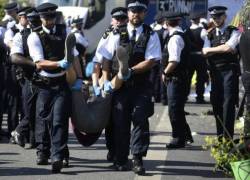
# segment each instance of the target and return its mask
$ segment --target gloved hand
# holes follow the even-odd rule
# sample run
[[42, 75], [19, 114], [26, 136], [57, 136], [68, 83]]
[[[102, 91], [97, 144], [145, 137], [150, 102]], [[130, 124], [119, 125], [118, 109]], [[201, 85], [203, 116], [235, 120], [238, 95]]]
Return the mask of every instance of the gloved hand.
[[101, 88], [99, 86], [95, 85], [93, 87], [95, 96], [100, 96], [101, 94]]
[[83, 83], [82, 79], [77, 79], [74, 83], [71, 88], [71, 90], [76, 91], [80, 91], [82, 86], [82, 81]]
[[70, 67], [70, 63], [65, 59], [64, 59], [62, 60], [61, 60], [57, 62], [59, 66], [60, 67], [66, 70]]
[[89, 62], [89, 64], [88, 62], [85, 70], [85, 73], [86, 77], [91, 77], [92, 74], [94, 69], [94, 63], [93, 62]]
[[[128, 73], [126, 76], [123, 76], [119, 79], [123, 79], [121, 80], [126, 81], [130, 79], [133, 74], [134, 73], [132, 69], [129, 68]], [[119, 78], [119, 73], [118, 76]]]
[[104, 92], [107, 93], [111, 93], [113, 91], [113, 87], [111, 82], [107, 80], [105, 80], [104, 83]]

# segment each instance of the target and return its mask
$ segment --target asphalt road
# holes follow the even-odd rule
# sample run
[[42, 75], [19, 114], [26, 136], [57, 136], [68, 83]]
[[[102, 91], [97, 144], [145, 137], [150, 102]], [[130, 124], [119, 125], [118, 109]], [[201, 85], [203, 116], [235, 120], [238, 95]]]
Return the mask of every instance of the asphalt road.
[[202, 145], [204, 144], [204, 136], [215, 136], [215, 122], [213, 116], [206, 116], [202, 115], [202, 112], [211, 109], [210, 105], [198, 105], [190, 103], [186, 105], [186, 110], [192, 114], [187, 116], [187, 118], [192, 130], [195, 142], [191, 145], [179, 150], [175, 150], [167, 151], [165, 148], [166, 142], [170, 141], [171, 129], [167, 112], [167, 106], [163, 106], [160, 104], [156, 104], [154, 116], [150, 118], [151, 132], [151, 140], [150, 149], [144, 162], [147, 172], [145, 176], [135, 176], [133, 172], [117, 172], [112, 168], [112, 164], [106, 161], [106, 156], [107, 152], [105, 144], [105, 139], [103, 135], [95, 145], [87, 148], [80, 145], [70, 130], [69, 144], [70, 152], [70, 167], [63, 169], [61, 174], [51, 174], [50, 166], [37, 166], [35, 162], [36, 155], [34, 150], [27, 150], [15, 145], [8, 144], [7, 139], [0, 140], [0, 180], [58, 180], [56, 179], [65, 180], [83, 179], [90, 180], [148, 180], [206, 180], [211, 179], [215, 180], [228, 179], [233, 179], [225, 177], [221, 172], [214, 172], [214, 161], [210, 156], [210, 152], [202, 149]]

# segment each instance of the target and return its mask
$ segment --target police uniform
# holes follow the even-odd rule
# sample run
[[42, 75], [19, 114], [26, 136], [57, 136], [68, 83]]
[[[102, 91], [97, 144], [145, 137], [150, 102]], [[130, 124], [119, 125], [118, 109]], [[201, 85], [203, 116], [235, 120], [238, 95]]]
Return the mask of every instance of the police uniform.
[[[67, 149], [68, 131], [68, 122], [70, 107], [70, 93], [68, 85], [66, 81], [65, 70], [62, 65], [59, 64], [61, 59], [64, 59], [64, 53], [65, 47], [64, 47], [66, 35], [66, 26], [59, 25], [55, 25], [49, 29], [42, 25], [42, 30], [39, 32], [32, 32], [28, 38], [28, 43], [29, 51], [33, 61], [37, 63], [44, 60], [44, 59], [58, 63], [59, 67], [50, 70], [42, 69], [39, 73], [43, 81], [38, 87], [38, 94], [36, 108], [36, 133], [37, 153], [37, 164], [48, 164], [48, 158], [51, 157], [52, 165], [52, 172], [57, 173], [61, 171], [63, 158], [68, 158], [64, 151]], [[39, 13], [41, 18], [47, 18], [54, 19], [55, 17], [57, 6], [51, 3], [43, 3], [36, 8]], [[79, 54], [75, 53], [76, 57]], [[50, 150], [50, 143], [51, 145], [51, 153]]]
[[[153, 68], [151, 72], [151, 81], [154, 82], [154, 87], [153, 94], [154, 100], [155, 102], [159, 102], [161, 101], [164, 105], [166, 102], [166, 89], [164, 85], [161, 80], [161, 62], [158, 62]], [[154, 26], [153, 27], [153, 30], [158, 34], [161, 44], [161, 49], [163, 50], [165, 39], [167, 35], [167, 30], [163, 27], [164, 17], [162, 12], [159, 12], [155, 17], [155, 19], [156, 23], [150, 27]]]
[[[142, 156], [146, 156], [149, 145], [149, 124], [148, 119], [153, 113], [153, 104], [151, 100], [152, 96], [152, 85], [150, 81], [150, 69], [148, 71], [138, 74], [131, 73], [131, 77], [126, 81], [123, 84], [121, 88], [114, 92], [113, 97], [113, 103], [112, 116], [114, 132], [115, 157], [116, 161], [115, 164], [118, 171], [127, 170], [126, 165], [128, 161], [129, 148], [131, 145], [131, 152], [133, 155], [133, 171], [138, 174], [143, 173], [144, 169], [142, 163]], [[149, 26], [142, 24], [135, 28], [129, 23], [126, 26], [119, 28], [119, 31], [112, 32], [109, 36], [107, 41], [99, 50], [100, 54], [107, 59], [112, 59], [116, 51], [116, 49], [119, 45], [130, 44], [131, 49], [130, 54], [129, 65], [130, 69], [139, 63], [147, 61], [157, 61], [161, 59], [161, 51], [160, 42], [158, 36]], [[133, 0], [128, 2], [128, 11], [139, 11], [141, 12], [147, 9], [147, 3], [144, 1], [135, 1]], [[131, 142], [130, 139], [130, 133], [131, 121], [133, 124], [133, 128], [131, 134]]]
[[[21, 117], [23, 117], [23, 113], [21, 110], [22, 103], [21, 98], [20, 99], [22, 93], [21, 84], [20, 84], [22, 80], [20, 69], [14, 65], [11, 65], [9, 58], [8, 56], [7, 59], [5, 69], [6, 76], [5, 77], [6, 85], [7, 97], [8, 106], [7, 104], [8, 110], [8, 129], [9, 133], [10, 133], [15, 130], [18, 124], [19, 120], [18, 113], [21, 113]], [[27, 25], [22, 25], [19, 23], [10, 28], [5, 32], [4, 41], [4, 42], [6, 46], [10, 50], [12, 46], [13, 39], [14, 37], [18, 32], [25, 31]], [[24, 12], [30, 7], [25, 7], [18, 10], [18, 16], [20, 17], [24, 15]], [[12, 139], [10, 139], [10, 142], [12, 142]]]
[[[228, 138], [233, 138], [234, 132], [235, 110], [235, 106], [237, 103], [238, 92], [238, 88], [239, 82], [238, 83], [239, 69], [239, 60], [236, 52], [225, 52], [223, 53], [215, 53], [208, 57], [209, 66], [211, 75], [211, 101], [213, 108], [214, 114], [216, 119], [217, 131], [217, 136], [222, 136]], [[216, 27], [210, 32], [205, 40], [203, 52], [213, 49], [209, 47], [217, 47], [221, 45], [228, 45], [226, 46], [235, 51], [239, 41], [240, 32], [235, 27], [222, 25], [221, 27]], [[227, 8], [222, 6], [215, 6], [208, 9], [212, 18], [221, 18], [222, 15], [224, 15]]]
[[[79, 54], [79, 58], [82, 71], [83, 72], [85, 71], [85, 68], [87, 63], [85, 57], [86, 50], [89, 44], [89, 43], [83, 32], [82, 27], [83, 23], [83, 19], [81, 18], [76, 18], [78, 19], [73, 19], [72, 22], [71, 26], [73, 27], [71, 31], [71, 33], [74, 33], [76, 40], [76, 50], [77, 50]], [[83, 76], [85, 80], [88, 77], [85, 77], [85, 73], [83, 73]], [[78, 26], [80, 27], [77, 27]]]
[[[176, 63], [177, 65], [172, 72], [163, 72], [165, 80], [167, 84], [167, 88], [168, 106], [169, 116], [172, 128], [172, 139], [170, 143], [165, 146], [169, 149], [185, 147], [187, 141], [193, 142], [193, 141], [189, 125], [187, 123], [185, 116], [184, 108], [185, 104], [187, 87], [187, 66], [189, 59], [189, 50], [186, 37], [181, 27], [177, 25], [177, 26], [169, 28], [169, 35], [168, 39], [166, 43], [168, 52], [167, 59], [167, 64], [164, 69], [171, 63]], [[167, 21], [179, 21], [183, 15], [179, 13], [167, 13], [164, 15]]]
[[[41, 24], [34, 24], [34, 21], [40, 21], [39, 15], [33, 7], [24, 11], [24, 15], [26, 15], [28, 19], [31, 23], [30, 23], [33, 28], [26, 28], [20, 32], [19, 32], [14, 36], [10, 56], [19, 55], [25, 57], [25, 61], [30, 61], [31, 66], [26, 65], [25, 62], [20, 62], [18, 65], [18, 60], [12, 59], [12, 63], [16, 65], [21, 67], [22, 79], [23, 83], [22, 84], [22, 96], [23, 110], [24, 116], [14, 131], [11, 133], [15, 140], [20, 146], [24, 147], [25, 143], [24, 137], [29, 137], [30, 148], [35, 148], [35, 115], [36, 109], [37, 89], [32, 84], [33, 74], [35, 69], [35, 65], [30, 58], [27, 42], [27, 39], [31, 31], [37, 31], [41, 30]], [[23, 61], [20, 58], [19, 61]], [[33, 21], [33, 26], [32, 24]]]
[[4, 35], [7, 29], [8, 28], [12, 26], [17, 23], [16, 22], [15, 17], [10, 16], [8, 13], [10, 11], [17, 11], [17, 4], [15, 3], [9, 3], [4, 6], [5, 15], [0, 23], [0, 60], [1, 58], [0, 67], [0, 103], [0, 131], [1, 133], [2, 121], [2, 115], [4, 110], [5, 112], [5, 108], [7, 105], [7, 96], [6, 83], [5, 79], [9, 74], [6, 69], [6, 63], [5, 65], [7, 58], [7, 49], [4, 43]]
[[[105, 31], [101, 39], [98, 44], [95, 55], [93, 59], [93, 62], [96, 63], [102, 64], [103, 60], [103, 58], [101, 54], [99, 53], [99, 49], [102, 45], [106, 43], [107, 42], [105, 42], [112, 31], [118, 27], [115, 27], [112, 23]], [[127, 8], [121, 7], [117, 7], [113, 9], [112, 8], [111, 14], [112, 18], [117, 19], [115, 18], [121, 19], [119, 18], [123, 18], [127, 19]]]
[[[189, 87], [191, 86], [192, 78], [195, 71], [196, 71], [196, 95], [197, 93], [196, 102], [199, 103], [205, 103], [204, 99], [205, 85], [205, 81], [206, 83], [208, 78], [205, 58], [202, 56], [201, 51], [203, 47], [205, 38], [207, 34], [206, 30], [203, 28], [199, 26], [199, 21], [201, 15], [197, 13], [191, 13], [190, 18], [192, 23], [190, 27], [191, 28], [188, 28], [186, 32], [190, 40], [190, 51], [191, 49], [190, 56], [190, 60], [188, 73], [189, 75]], [[189, 90], [187, 96], [189, 95], [190, 89]], [[198, 21], [198, 23], [195, 23], [195, 21]]]
[[[108, 150], [107, 159], [109, 161], [113, 161], [114, 159], [115, 152], [114, 137], [114, 132], [112, 120], [110, 120], [106, 128], [105, 127], [105, 132], [106, 146]], [[112, 18], [116, 19], [116, 21], [121, 21], [119, 20], [127, 19], [127, 8], [123, 7], [117, 7], [113, 9], [112, 8], [111, 14]], [[114, 24], [109, 27], [108, 27], [102, 37], [98, 45], [98, 49], [104, 44], [105, 44], [105, 41], [113, 30], [114, 32], [116, 28]], [[102, 55], [100, 54], [98, 54], [98, 50], [96, 52], [97, 61], [95, 60], [94, 62], [102, 63]], [[115, 65], [111, 65], [116, 68]], [[99, 62], [98, 60], [99, 58]]]

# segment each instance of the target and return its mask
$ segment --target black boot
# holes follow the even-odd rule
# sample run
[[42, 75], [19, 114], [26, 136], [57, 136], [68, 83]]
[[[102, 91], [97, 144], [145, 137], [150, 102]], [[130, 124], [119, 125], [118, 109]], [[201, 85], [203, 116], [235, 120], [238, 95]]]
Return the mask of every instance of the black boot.
[[52, 173], [60, 173], [62, 168], [63, 168], [63, 161], [58, 159], [54, 159], [53, 161], [52, 159]]
[[142, 158], [143, 157], [134, 155], [132, 161], [132, 170], [133, 170], [135, 174], [142, 175], [146, 174], [145, 173], [145, 168], [143, 167], [143, 163]]
[[166, 147], [168, 149], [173, 149], [184, 148], [186, 143], [185, 140], [186, 139], [180, 138], [174, 138], [170, 141], [171, 142], [167, 144]]

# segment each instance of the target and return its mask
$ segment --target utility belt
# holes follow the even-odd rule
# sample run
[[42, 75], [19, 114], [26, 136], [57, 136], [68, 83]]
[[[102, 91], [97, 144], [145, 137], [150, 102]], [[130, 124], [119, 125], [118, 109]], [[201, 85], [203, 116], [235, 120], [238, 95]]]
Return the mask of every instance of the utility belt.
[[187, 81], [188, 74], [187, 71], [183, 70], [184, 71], [180, 71], [168, 74], [163, 74], [166, 76], [166, 80], [167, 82], [174, 81], [174, 82], [181, 81]]
[[149, 78], [145, 78], [141, 79], [134, 77], [133, 77], [127, 81], [123, 82], [123, 86], [127, 88], [150, 88], [152, 87], [152, 83]]
[[66, 75], [65, 75], [58, 77], [48, 77], [42, 76], [36, 73], [33, 77], [32, 80], [32, 84], [34, 84], [36, 86], [43, 88], [58, 86], [59, 86], [65, 83], [66, 81]]
[[216, 70], [222, 71], [234, 69], [240, 74], [240, 65], [237, 63], [222, 63], [218, 64], [215, 64], [211, 65], [211, 71]]

